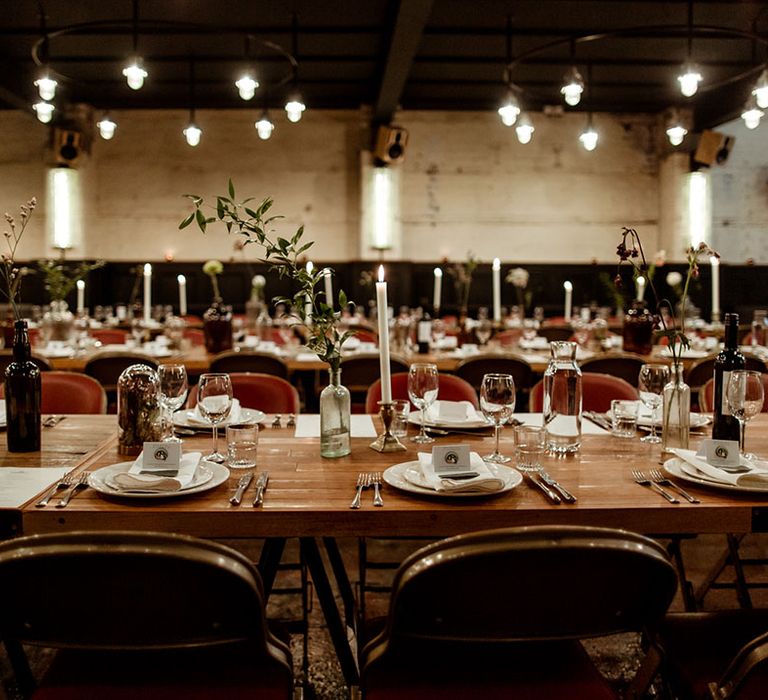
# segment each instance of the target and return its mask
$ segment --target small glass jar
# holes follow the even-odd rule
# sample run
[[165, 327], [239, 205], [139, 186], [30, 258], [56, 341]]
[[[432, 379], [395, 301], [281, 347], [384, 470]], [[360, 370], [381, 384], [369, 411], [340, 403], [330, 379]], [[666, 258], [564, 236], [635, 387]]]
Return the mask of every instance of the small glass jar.
[[320, 395], [320, 423], [321, 457], [330, 458], [338, 458], [350, 454], [351, 448], [350, 444], [351, 402], [350, 392], [347, 388], [341, 385], [341, 370], [332, 368], [329, 370], [330, 382], [328, 386], [324, 388]]
[[631, 308], [624, 317], [623, 326], [623, 351], [646, 355], [651, 354], [653, 343], [653, 317], [647, 309], [644, 301], [634, 301]]

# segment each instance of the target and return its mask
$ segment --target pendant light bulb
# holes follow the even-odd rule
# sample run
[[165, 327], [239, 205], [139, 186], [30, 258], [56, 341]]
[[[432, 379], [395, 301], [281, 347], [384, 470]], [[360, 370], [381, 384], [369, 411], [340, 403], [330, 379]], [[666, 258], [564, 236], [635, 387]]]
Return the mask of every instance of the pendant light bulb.
[[505, 102], [497, 111], [504, 125], [510, 127], [514, 125], [521, 111], [520, 107], [514, 95], [510, 91]]
[[38, 79], [34, 81], [34, 85], [38, 88], [40, 99], [48, 101], [54, 98], [57, 85], [58, 85], [57, 81], [51, 78], [46, 70]]
[[260, 139], [264, 140], [268, 140], [271, 136], [274, 129], [274, 124], [269, 118], [268, 114], [265, 110], [262, 114], [260, 118], [255, 124], [255, 128]]
[[285, 110], [289, 121], [293, 123], [299, 122], [306, 107], [299, 95], [294, 95], [285, 105]]
[[758, 107], [754, 97], [747, 102], [741, 115], [746, 127], [751, 130], [755, 129], [759, 126], [761, 118], [766, 114], [760, 109]]
[[106, 140], [112, 139], [116, 131], [117, 125], [109, 116], [108, 114], [105, 114], [101, 120], [96, 123], [101, 137]]
[[33, 109], [35, 110], [38, 120], [43, 123], [49, 123], [52, 119], [53, 113], [55, 109], [54, 105], [44, 101], [42, 101], [33, 105]]
[[752, 92], [754, 96], [758, 107], [762, 109], [768, 108], [768, 70], [764, 70], [761, 74]]
[[131, 58], [126, 66], [121, 73], [126, 77], [128, 86], [134, 90], [138, 90], [142, 88], [144, 84], [144, 80], [148, 77], [147, 71], [143, 69], [141, 59], [137, 58]]
[[259, 86], [259, 82], [249, 70], [241, 76], [235, 83], [235, 85], [238, 89], [240, 97], [244, 100], [249, 100], [253, 98], [256, 90]]
[[669, 141], [672, 146], [679, 146], [683, 141], [688, 131], [687, 129], [682, 126], [678, 121], [665, 130]]
[[584, 83], [583, 78], [575, 66], [572, 66], [571, 70], [565, 75], [565, 82], [561, 89], [561, 93], [566, 103], [570, 106], [575, 106], [579, 104], [584, 88]]
[[687, 97], [691, 97], [697, 93], [699, 81], [700, 83], [703, 78], [697, 67], [693, 64], [688, 63], [683, 68], [683, 72], [677, 78], [680, 84], [680, 89], [683, 96]]
[[524, 145], [530, 143], [535, 128], [527, 113], [522, 113], [515, 128], [518, 141]]
[[585, 150], [590, 152], [595, 150], [599, 138], [598, 134], [594, 129], [590, 123], [585, 130], [580, 134], [579, 139]]
[[202, 130], [193, 123], [191, 123], [182, 131], [185, 137], [187, 142], [189, 146], [196, 147], [200, 143], [202, 132]]

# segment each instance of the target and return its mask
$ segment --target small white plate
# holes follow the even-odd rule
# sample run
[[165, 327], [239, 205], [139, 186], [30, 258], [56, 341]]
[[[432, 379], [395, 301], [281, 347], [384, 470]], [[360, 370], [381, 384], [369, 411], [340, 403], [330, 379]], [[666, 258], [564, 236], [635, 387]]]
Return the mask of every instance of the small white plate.
[[98, 492], [110, 496], [130, 498], [168, 498], [185, 496], [213, 489], [226, 481], [229, 477], [228, 467], [208, 461], [202, 460], [198, 467], [195, 477], [190, 485], [177, 491], [150, 493], [114, 488], [112, 480], [116, 474], [126, 472], [131, 468], [133, 461], [128, 461], [106, 466], [92, 472], [89, 478], [88, 485]]
[[[731, 491], [768, 494], [768, 488], [761, 488], [757, 487], [736, 485], [724, 482], [717, 481], [705, 475], [698, 476], [694, 473], [686, 471], [684, 460], [676, 457], [668, 460], [664, 463], [663, 468], [667, 474], [698, 485]], [[692, 465], [688, 465], [691, 471], [696, 470]]]
[[[704, 414], [694, 412], [690, 414], [690, 428], [700, 428], [709, 425], [712, 421], [711, 416]], [[642, 415], [638, 417], [638, 426], [642, 428], [650, 428], [652, 421], [650, 416], [646, 415]], [[662, 417], [654, 421], [657, 428], [661, 428], [662, 424]]]
[[473, 498], [497, 495], [509, 491], [519, 485], [522, 481], [522, 475], [515, 469], [501, 465], [486, 463], [492, 474], [504, 481], [504, 486], [497, 491], [472, 493], [460, 492], [454, 493], [447, 491], [437, 491], [427, 486], [421, 486], [410, 481], [408, 477], [418, 481], [415, 472], [421, 473], [419, 462], [415, 460], [391, 466], [383, 472], [383, 479], [389, 485], [407, 492], [441, 498], [471, 497]]
[[[194, 409], [183, 409], [173, 414], [173, 422], [174, 426], [196, 430], [211, 430], [212, 426], [203, 424], [197, 420], [189, 420], [197, 414]], [[266, 417], [265, 413], [259, 410], [253, 409], [241, 408], [239, 417], [236, 424], [251, 424], [260, 423], [264, 421]], [[228, 417], [224, 422], [218, 424], [219, 428], [225, 427], [231, 423]]]

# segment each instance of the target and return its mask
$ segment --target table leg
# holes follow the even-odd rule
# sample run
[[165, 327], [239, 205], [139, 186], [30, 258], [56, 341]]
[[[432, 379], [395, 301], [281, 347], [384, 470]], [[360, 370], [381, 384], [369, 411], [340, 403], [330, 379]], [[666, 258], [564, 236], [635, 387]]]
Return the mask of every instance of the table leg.
[[265, 600], [269, 598], [277, 572], [278, 567], [282, 557], [286, 542], [286, 538], [276, 538], [267, 538], [264, 542], [257, 567], [261, 576], [264, 588]]
[[341, 595], [344, 604], [345, 620], [348, 627], [356, 630], [357, 614], [356, 605], [352, 586], [341, 556], [336, 539], [331, 537], [324, 537], [323, 541], [333, 573], [335, 581]]

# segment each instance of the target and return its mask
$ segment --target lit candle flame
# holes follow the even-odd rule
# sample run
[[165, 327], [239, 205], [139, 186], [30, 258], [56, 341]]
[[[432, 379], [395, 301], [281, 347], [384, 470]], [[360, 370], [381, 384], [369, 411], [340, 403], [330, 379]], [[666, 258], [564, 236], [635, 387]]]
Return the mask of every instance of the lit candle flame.
[[378, 281], [380, 282], [384, 282], [384, 269], [383, 265], [380, 265], [378, 269]]

